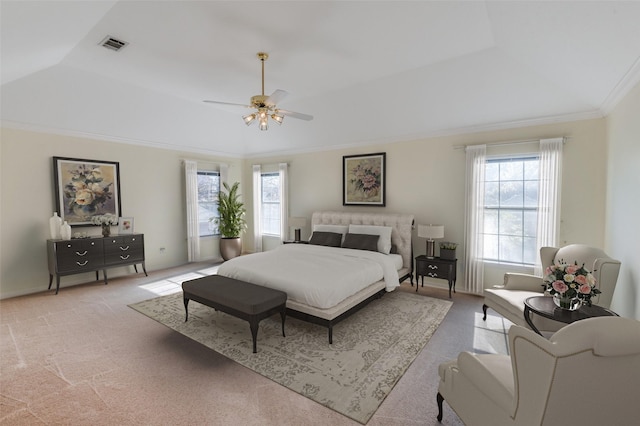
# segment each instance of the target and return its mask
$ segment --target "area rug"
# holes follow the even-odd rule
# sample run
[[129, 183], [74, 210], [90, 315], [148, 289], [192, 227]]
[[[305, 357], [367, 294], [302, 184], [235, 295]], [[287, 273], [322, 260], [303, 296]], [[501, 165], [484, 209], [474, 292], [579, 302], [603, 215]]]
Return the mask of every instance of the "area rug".
[[298, 393], [365, 425], [429, 340], [447, 313], [452, 302], [409, 293], [393, 291], [374, 301], [358, 312], [334, 326], [332, 344], [328, 344], [328, 333], [326, 328], [289, 317], [286, 320], [286, 337], [282, 336], [280, 315], [275, 315], [262, 321], [259, 327], [256, 355], [252, 353], [252, 341], [248, 323], [193, 301], [189, 305], [189, 321], [186, 323], [182, 292], [129, 305], [135, 310], [200, 343], [252, 370]]

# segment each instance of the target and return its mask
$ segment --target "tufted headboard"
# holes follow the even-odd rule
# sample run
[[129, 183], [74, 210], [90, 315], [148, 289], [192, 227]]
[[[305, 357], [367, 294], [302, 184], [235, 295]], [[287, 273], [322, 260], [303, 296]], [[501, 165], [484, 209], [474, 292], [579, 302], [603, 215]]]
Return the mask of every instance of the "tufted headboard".
[[411, 273], [413, 269], [412, 248], [412, 230], [415, 216], [407, 214], [391, 214], [361, 213], [321, 211], [313, 213], [311, 223], [312, 227], [317, 224], [340, 225], [350, 225], [348, 224], [387, 226], [392, 227], [391, 241], [393, 245], [397, 247], [397, 253], [401, 255], [403, 260], [403, 268], [406, 272]]

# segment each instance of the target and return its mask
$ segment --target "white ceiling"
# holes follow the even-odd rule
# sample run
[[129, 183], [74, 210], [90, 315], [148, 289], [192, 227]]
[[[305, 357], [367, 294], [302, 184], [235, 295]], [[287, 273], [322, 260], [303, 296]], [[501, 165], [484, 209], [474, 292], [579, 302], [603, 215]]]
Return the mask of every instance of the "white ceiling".
[[[4, 126], [88, 136], [109, 140], [236, 157], [247, 157], [287, 152], [301, 152], [540, 123], [604, 116], [640, 79], [640, 1], [565, 2], [453, 1], [296, 1], [1, 1], [1, 118]], [[242, 123], [246, 109], [203, 103], [204, 98], [244, 104], [261, 90], [259, 50], [271, 54], [266, 64], [265, 93], [284, 88], [291, 94], [278, 106], [315, 116], [310, 123], [288, 117], [280, 128], [273, 122], [266, 133]], [[107, 34], [131, 44], [117, 53], [98, 45]]]

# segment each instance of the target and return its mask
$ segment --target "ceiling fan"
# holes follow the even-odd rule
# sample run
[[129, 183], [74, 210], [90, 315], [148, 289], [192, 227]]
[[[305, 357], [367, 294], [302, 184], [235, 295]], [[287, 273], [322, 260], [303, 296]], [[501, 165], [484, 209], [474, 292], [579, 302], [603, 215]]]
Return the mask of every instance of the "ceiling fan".
[[218, 104], [237, 106], [255, 109], [256, 111], [242, 117], [247, 126], [251, 125], [256, 119], [259, 123], [259, 128], [264, 131], [268, 129], [268, 118], [270, 118], [280, 125], [283, 121], [285, 116], [309, 121], [313, 119], [313, 116], [305, 114], [281, 109], [277, 107], [278, 102], [284, 99], [289, 94], [283, 90], [276, 90], [269, 96], [265, 96], [264, 91], [264, 63], [268, 58], [268, 54], [263, 52], [258, 52], [257, 56], [262, 65], [262, 94], [251, 97], [250, 105], [208, 100], [204, 100], [204, 102]]

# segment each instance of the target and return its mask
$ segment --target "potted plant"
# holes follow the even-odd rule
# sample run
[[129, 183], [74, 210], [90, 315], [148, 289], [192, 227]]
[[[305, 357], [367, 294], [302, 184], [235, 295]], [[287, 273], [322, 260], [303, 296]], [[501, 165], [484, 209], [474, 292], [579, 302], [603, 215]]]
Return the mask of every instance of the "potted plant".
[[439, 242], [440, 252], [440, 259], [455, 260], [456, 258], [456, 249], [458, 244], [457, 243], [449, 242], [441, 242], [440, 244]]
[[225, 182], [222, 183], [227, 192], [220, 191], [218, 198], [218, 209], [219, 217], [213, 219], [214, 223], [218, 225], [221, 236], [220, 241], [220, 252], [223, 259], [228, 260], [240, 255], [242, 250], [242, 244], [240, 236], [247, 226], [245, 218], [246, 210], [243, 203], [239, 199], [240, 195], [238, 194], [239, 182], [235, 182], [231, 187]]

